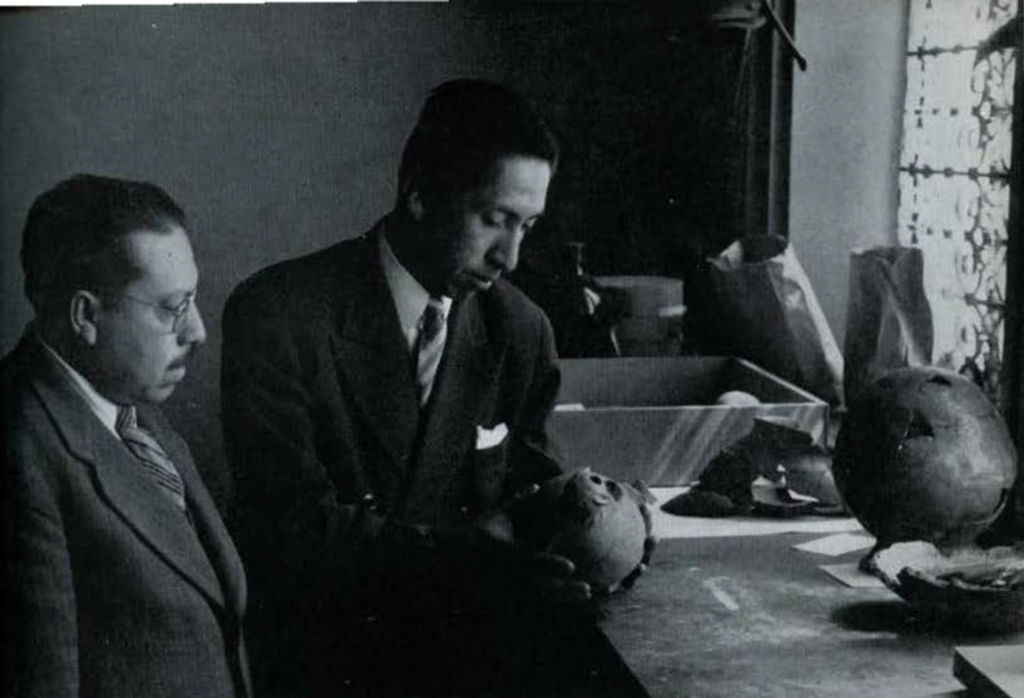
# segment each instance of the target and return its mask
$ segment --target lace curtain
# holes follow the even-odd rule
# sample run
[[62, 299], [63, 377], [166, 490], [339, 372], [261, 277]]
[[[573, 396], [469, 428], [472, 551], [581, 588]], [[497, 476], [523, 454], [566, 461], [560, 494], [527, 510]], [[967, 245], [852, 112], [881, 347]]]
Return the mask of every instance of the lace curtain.
[[998, 31], [1014, 18], [1018, 0], [910, 0], [906, 93], [899, 181], [898, 237], [900, 244], [921, 247], [925, 260], [925, 291], [931, 303], [935, 329], [932, 363], [972, 375], [994, 401], [998, 396], [1004, 328], [1013, 94], [1015, 63], [1014, 48], [999, 48]]

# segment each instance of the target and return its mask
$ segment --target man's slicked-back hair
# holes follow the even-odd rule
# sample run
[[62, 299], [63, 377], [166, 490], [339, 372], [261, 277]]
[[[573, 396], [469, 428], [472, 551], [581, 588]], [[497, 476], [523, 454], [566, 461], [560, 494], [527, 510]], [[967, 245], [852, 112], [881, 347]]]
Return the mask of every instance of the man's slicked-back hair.
[[417, 124], [406, 143], [399, 172], [399, 196], [400, 200], [414, 187], [427, 197], [451, 193], [484, 182], [498, 159], [504, 156], [532, 156], [548, 162], [554, 173], [559, 159], [559, 143], [546, 123], [525, 98], [503, 86], [492, 82], [472, 79], [460, 79], [443, 83], [431, 91], [420, 113]]
[[64, 307], [74, 292], [81, 289], [99, 291], [120, 288], [135, 278], [138, 272], [128, 257], [124, 237], [138, 231], [170, 232], [174, 226], [186, 228], [186, 215], [167, 193], [151, 183], [111, 178], [87, 174], [77, 174], [59, 183], [36, 198], [29, 210], [23, 232], [21, 259], [25, 280], [24, 291], [38, 314], [55, 307]]

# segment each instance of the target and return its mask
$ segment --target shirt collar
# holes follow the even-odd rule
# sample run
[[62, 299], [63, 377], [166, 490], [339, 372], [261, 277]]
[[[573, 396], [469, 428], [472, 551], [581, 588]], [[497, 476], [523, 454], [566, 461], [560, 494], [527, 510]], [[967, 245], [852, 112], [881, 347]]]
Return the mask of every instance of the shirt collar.
[[107, 429], [117, 437], [116, 425], [119, 407], [114, 403], [99, 393], [88, 380], [63, 359], [50, 345], [37, 335], [39, 342], [54, 359], [62, 371], [66, 374], [75, 390], [85, 401], [91, 410]]
[[[379, 237], [379, 255], [384, 275], [393, 299], [403, 333], [411, 350], [414, 345], [418, 331], [418, 325], [430, 298], [430, 294], [400, 262], [386, 238], [382, 233]], [[446, 317], [448, 314], [453, 300], [447, 296], [440, 296]]]

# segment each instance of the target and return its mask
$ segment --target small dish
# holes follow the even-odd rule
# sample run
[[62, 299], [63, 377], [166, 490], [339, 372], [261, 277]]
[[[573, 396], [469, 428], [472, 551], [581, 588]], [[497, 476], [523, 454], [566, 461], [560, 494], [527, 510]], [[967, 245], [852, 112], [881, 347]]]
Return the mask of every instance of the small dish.
[[1024, 630], [1024, 543], [987, 549], [966, 547], [944, 552], [928, 542], [906, 542], [873, 551], [862, 562], [863, 569], [875, 575], [929, 620], [974, 633], [1009, 633]]

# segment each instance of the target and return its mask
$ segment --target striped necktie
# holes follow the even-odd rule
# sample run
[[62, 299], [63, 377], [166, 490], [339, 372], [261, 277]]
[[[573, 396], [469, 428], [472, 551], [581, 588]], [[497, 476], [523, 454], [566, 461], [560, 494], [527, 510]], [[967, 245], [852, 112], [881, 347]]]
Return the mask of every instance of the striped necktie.
[[152, 478], [155, 483], [180, 509], [185, 510], [185, 490], [183, 481], [175, 466], [152, 434], [137, 424], [136, 409], [132, 406], [119, 409], [116, 425], [116, 430], [129, 450], [138, 458], [147, 474]]
[[433, 384], [443, 352], [446, 338], [446, 324], [445, 309], [441, 299], [436, 297], [431, 297], [420, 320], [419, 335], [417, 343], [417, 379], [420, 407], [426, 405], [432, 390]]

